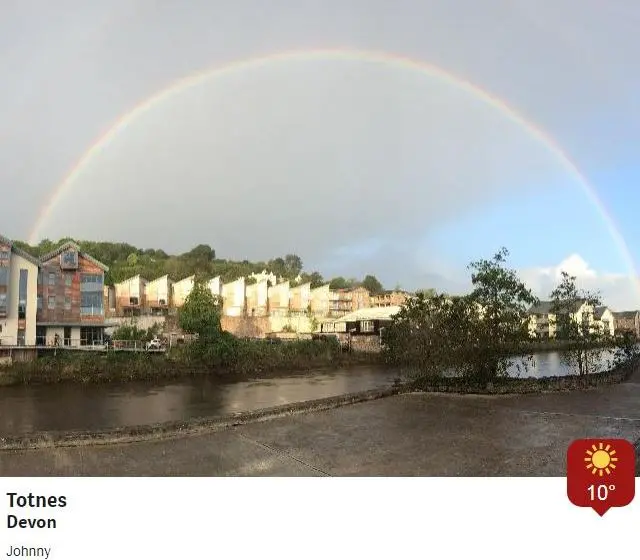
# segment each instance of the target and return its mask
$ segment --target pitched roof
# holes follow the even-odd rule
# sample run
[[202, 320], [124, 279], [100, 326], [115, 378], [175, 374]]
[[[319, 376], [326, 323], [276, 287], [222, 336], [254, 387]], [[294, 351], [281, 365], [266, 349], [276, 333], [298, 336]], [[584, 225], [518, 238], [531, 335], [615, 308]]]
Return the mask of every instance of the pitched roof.
[[604, 306], [599, 306], [594, 308], [594, 318], [597, 319], [601, 319], [603, 315], [608, 309], [608, 307]]
[[97, 266], [103, 269], [105, 272], [109, 270], [108, 266], [81, 250], [80, 246], [76, 243], [72, 241], [69, 241], [64, 243], [58, 247], [54, 250], [40, 257], [40, 260], [43, 262], [47, 261], [59, 255], [64, 251], [69, 249], [73, 249], [77, 251], [82, 257], [91, 262]]
[[16, 246], [12, 240], [0, 234], [0, 241], [4, 244], [9, 246], [12, 252], [28, 261], [37, 266], [42, 265], [39, 259], [30, 254]]
[[[528, 312], [530, 314], [538, 314], [547, 315], [554, 312], [552, 310], [555, 303], [554, 301], [540, 301], [538, 304], [531, 307]], [[581, 306], [587, 301], [583, 299], [581, 299], [574, 302], [572, 311], [574, 312], [578, 311]]]
[[635, 319], [636, 315], [640, 312], [636, 311], [624, 311], [620, 312], [615, 312], [613, 313], [614, 317], [619, 318], [631, 319]]
[[553, 306], [553, 302], [549, 301], [541, 301], [536, 305], [532, 306], [529, 310], [529, 314], [549, 314]]
[[389, 320], [402, 309], [400, 306], [391, 306], [387, 307], [377, 307], [363, 308], [348, 314], [342, 317], [326, 321], [323, 322], [327, 323], [333, 323], [352, 322], [364, 320]]

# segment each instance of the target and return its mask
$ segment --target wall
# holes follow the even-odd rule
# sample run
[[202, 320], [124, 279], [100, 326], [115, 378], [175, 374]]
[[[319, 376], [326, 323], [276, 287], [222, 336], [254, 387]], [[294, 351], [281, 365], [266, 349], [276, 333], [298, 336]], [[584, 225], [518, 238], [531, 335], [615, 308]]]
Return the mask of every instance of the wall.
[[291, 326], [295, 332], [303, 333], [307, 333], [311, 332], [311, 322], [309, 318], [305, 316], [294, 316], [290, 317], [282, 316], [271, 316], [269, 319], [269, 332], [282, 332], [286, 326]]
[[[17, 345], [17, 332], [20, 325], [24, 325], [25, 331], [25, 345], [35, 345], [36, 339], [37, 300], [38, 286], [38, 267], [24, 258], [12, 252], [10, 266], [8, 296], [8, 311], [7, 318], [0, 320], [2, 331], [0, 340], [3, 345]], [[19, 287], [20, 269], [26, 269], [28, 273], [27, 282], [27, 295], [26, 318], [23, 322], [18, 319]]]
[[283, 316], [287, 314], [289, 310], [290, 296], [290, 284], [288, 281], [268, 287], [268, 303], [269, 313], [274, 316]]
[[208, 281], [208, 286], [213, 296], [218, 297], [222, 296], [222, 284], [220, 276], [213, 278]]
[[239, 316], [244, 314], [246, 298], [245, 283], [245, 278], [240, 278], [230, 283], [223, 284], [222, 288], [223, 306], [223, 314], [229, 316]]
[[173, 284], [172, 297], [172, 305], [175, 307], [182, 307], [185, 301], [193, 289], [193, 285], [194, 277], [192, 276], [187, 277]]
[[224, 316], [223, 316], [221, 320], [222, 329], [240, 337], [263, 338], [270, 330], [269, 318], [265, 317]]
[[307, 283], [295, 287], [290, 290], [290, 306], [291, 310], [296, 311], [306, 312], [311, 304], [311, 283]]
[[[169, 306], [171, 299], [171, 283], [167, 275], [149, 282], [146, 285], [145, 294], [146, 306], [150, 308], [156, 308], [158, 307], [165, 308]], [[160, 303], [161, 300], [165, 300], [163, 304]]]
[[329, 305], [330, 293], [329, 284], [311, 290], [311, 309], [314, 314], [322, 316], [327, 316], [329, 312]]
[[265, 316], [268, 312], [268, 284], [267, 280], [261, 280], [254, 284], [250, 284], [245, 286], [246, 298], [246, 311], [248, 316]]
[[135, 317], [114, 317], [109, 319], [109, 323], [116, 326], [109, 326], [105, 331], [108, 334], [112, 334], [118, 326], [125, 325], [136, 325], [138, 328], [146, 330], [156, 324], [160, 324], [163, 328], [166, 323], [166, 318], [163, 316], [152, 316], [142, 315]]

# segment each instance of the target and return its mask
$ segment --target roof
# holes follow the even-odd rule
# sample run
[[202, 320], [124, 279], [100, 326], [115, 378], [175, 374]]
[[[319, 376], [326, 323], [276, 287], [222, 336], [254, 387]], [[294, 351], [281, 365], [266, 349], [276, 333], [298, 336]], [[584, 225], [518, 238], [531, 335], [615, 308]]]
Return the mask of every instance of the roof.
[[323, 322], [328, 323], [354, 322], [364, 320], [391, 320], [393, 316], [401, 310], [401, 306], [391, 306], [387, 307], [377, 307], [363, 308], [348, 314], [342, 317]]
[[154, 279], [155, 280], [149, 281], [145, 281], [148, 283], [152, 283], [159, 282], [163, 280], [165, 280], [169, 283], [172, 283], [172, 280], [170, 279], [168, 274], [166, 274], [162, 276]]
[[108, 266], [81, 250], [80, 246], [76, 243], [72, 241], [69, 241], [64, 243], [54, 250], [40, 257], [41, 262], [45, 262], [59, 255], [64, 251], [69, 249], [73, 249], [77, 251], [82, 257], [91, 262], [105, 271], [109, 270]]
[[137, 279], [138, 280], [143, 283], [148, 284], [147, 280], [143, 278], [139, 274], [123, 280], [121, 282], [115, 283], [116, 286], [131, 282], [132, 281]]
[[[555, 303], [554, 301], [540, 301], [538, 304], [531, 307], [528, 312], [530, 314], [538, 314], [547, 315], [554, 312], [552, 310]], [[579, 300], [574, 303], [574, 307], [573, 311], [577, 311], [585, 302], [587, 300]]]
[[529, 310], [529, 314], [549, 314], [553, 306], [553, 302], [549, 301], [541, 301], [536, 305], [532, 306]]
[[41, 266], [41, 261], [37, 258], [16, 246], [12, 240], [0, 234], [0, 242], [4, 243], [4, 244], [9, 246], [12, 252], [28, 261], [37, 266]]
[[186, 278], [182, 278], [180, 279], [173, 283], [175, 284], [179, 284], [182, 282], [186, 282], [195, 280], [196, 276], [195, 274], [190, 275], [192, 276], [187, 276]]
[[594, 308], [594, 318], [597, 319], [601, 319], [604, 314], [609, 308], [605, 306], [599, 306]]
[[618, 318], [635, 319], [636, 315], [640, 312], [636, 311], [623, 311], [621, 312], [615, 312], [613, 313], [614, 317]]

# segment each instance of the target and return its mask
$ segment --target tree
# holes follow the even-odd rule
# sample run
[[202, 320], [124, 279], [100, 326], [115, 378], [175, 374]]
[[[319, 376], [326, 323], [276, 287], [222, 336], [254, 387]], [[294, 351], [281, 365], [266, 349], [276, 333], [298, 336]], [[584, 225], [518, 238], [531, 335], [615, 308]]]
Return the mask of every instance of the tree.
[[211, 292], [205, 282], [197, 280], [179, 312], [179, 322], [181, 329], [188, 333], [197, 335], [199, 343], [204, 344], [215, 342], [220, 337], [222, 332], [221, 323], [221, 313], [220, 304], [218, 300]]
[[340, 277], [342, 276], [333, 278], [330, 282], [330, 289], [334, 290], [343, 289], [348, 289], [352, 287], [349, 281], [344, 278], [345, 277]]
[[367, 289], [373, 295], [382, 293], [384, 290], [383, 286], [377, 278], [373, 275], [366, 275], [362, 281], [361, 286]]
[[485, 362], [481, 369], [482, 376], [490, 378], [505, 374], [512, 362], [505, 354], [505, 350], [512, 355], [523, 351], [530, 339], [528, 309], [539, 301], [532, 292], [519, 278], [515, 271], [506, 267], [506, 260], [509, 254], [508, 250], [503, 247], [491, 259], [472, 262], [468, 267], [473, 271], [471, 277], [473, 288], [470, 297], [482, 313], [480, 328]]
[[292, 280], [301, 274], [303, 267], [302, 259], [298, 256], [294, 254], [287, 254], [284, 258], [284, 275], [286, 279]]
[[570, 349], [563, 353], [563, 359], [570, 367], [574, 367], [580, 375], [595, 372], [601, 364], [604, 349], [599, 345], [604, 337], [593, 323], [594, 308], [602, 304], [599, 294], [578, 289], [576, 285], [576, 278], [563, 271], [561, 275], [561, 280], [557, 287], [551, 292], [550, 325], [555, 327], [556, 338], [567, 341], [571, 343]]
[[443, 375], [451, 372], [485, 383], [507, 374], [514, 361], [511, 356], [522, 353], [529, 340], [527, 310], [537, 300], [514, 272], [505, 267], [507, 251], [503, 249], [490, 260], [482, 260], [471, 263], [473, 291], [469, 295], [453, 297], [442, 294], [427, 294], [420, 292], [408, 301], [398, 314], [394, 316], [392, 325], [383, 331], [385, 354], [389, 361], [410, 364], [426, 375]]
[[185, 259], [190, 260], [194, 260], [200, 262], [207, 263], [214, 260], [216, 255], [214, 250], [210, 246], [206, 244], [200, 244], [181, 256]]
[[301, 273], [301, 283], [310, 283], [312, 289], [321, 286], [325, 283], [322, 275], [319, 272], [315, 271], [311, 273]]

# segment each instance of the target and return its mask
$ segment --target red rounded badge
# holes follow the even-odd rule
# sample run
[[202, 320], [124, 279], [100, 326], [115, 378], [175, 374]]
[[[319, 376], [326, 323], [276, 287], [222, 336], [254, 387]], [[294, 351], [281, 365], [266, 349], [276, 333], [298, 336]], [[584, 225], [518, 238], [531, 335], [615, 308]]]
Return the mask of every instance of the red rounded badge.
[[581, 507], [591, 507], [602, 517], [610, 507], [622, 507], [631, 503], [635, 495], [635, 448], [627, 439], [582, 439], [574, 441], [569, 447], [567, 453], [567, 493], [570, 501], [575, 505]]

